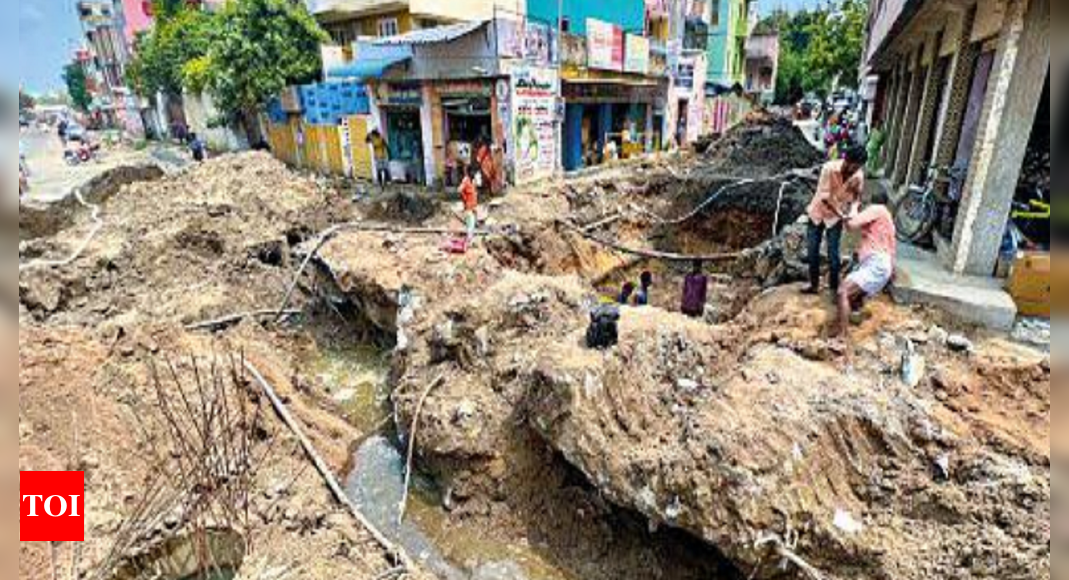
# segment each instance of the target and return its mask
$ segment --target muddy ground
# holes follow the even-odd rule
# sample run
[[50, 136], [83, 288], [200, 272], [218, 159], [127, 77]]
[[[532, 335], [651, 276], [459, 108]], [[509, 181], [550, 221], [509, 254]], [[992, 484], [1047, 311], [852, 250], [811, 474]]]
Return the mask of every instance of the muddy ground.
[[[484, 203], [481, 220], [490, 233], [463, 256], [443, 252], [443, 235], [343, 230], [319, 249], [290, 306], [302, 312], [279, 322], [267, 315], [199, 331], [187, 326], [236, 313], [278, 308], [299, 265], [327, 226], [345, 222], [440, 229], [460, 228], [455, 202], [415, 193], [354, 201], [327, 182], [295, 174], [263, 154], [232, 155], [157, 181], [133, 183], [100, 200], [105, 225], [73, 265], [20, 273], [20, 468], [40, 470], [67, 464], [87, 469], [90, 523], [85, 549], [59, 555], [87, 571], [98, 570], [136, 510], [129, 500], [151, 473], [154, 438], [137, 425], [161, 413], [150, 364], [244, 356], [266, 374], [340, 479], [353, 467], [352, 451], [379, 430], [353, 420], [311, 361], [324, 349], [375, 347], [389, 352], [393, 416], [381, 433], [405, 443], [420, 399], [427, 393], [416, 438], [416, 464], [433, 486], [445, 528], [481, 528], [496, 541], [522, 547], [555, 570], [552, 578], [594, 580], [799, 577], [794, 555], [831, 578], [1050, 578], [1050, 358], [931, 313], [878, 300], [868, 307], [849, 350], [826, 338], [831, 304], [799, 296], [801, 234], [795, 223], [811, 193], [803, 179], [781, 189], [782, 178], [722, 191], [733, 177], [769, 178], [814, 162], [791, 128], [764, 120], [746, 125], [708, 153], [623, 164], [567, 181], [544, 184]], [[384, 552], [337, 506], [287, 430], [246, 377], [235, 381], [260, 419], [256, 445], [275, 459], [250, 479], [252, 519], [235, 526], [250, 548], [238, 578], [375, 578], [391, 567]], [[656, 273], [653, 307], [623, 310], [620, 346], [605, 352], [587, 351], [581, 344], [588, 308], [646, 269]], [[638, 249], [685, 253], [743, 253], [706, 266], [717, 277], [705, 321], [676, 315], [679, 283], [688, 265], [645, 260], [598, 244], [604, 238]], [[21, 244], [21, 260], [64, 257], [92, 229], [87, 215], [77, 213], [71, 223]], [[24, 545], [20, 578], [50, 578], [48, 546]], [[474, 578], [541, 579], [529, 571], [453, 562]], [[908, 386], [900, 378], [907, 339], [925, 361], [919, 380]], [[138, 549], [186, 531], [180, 519]], [[972, 350], [959, 348], [959, 334], [973, 339]]]

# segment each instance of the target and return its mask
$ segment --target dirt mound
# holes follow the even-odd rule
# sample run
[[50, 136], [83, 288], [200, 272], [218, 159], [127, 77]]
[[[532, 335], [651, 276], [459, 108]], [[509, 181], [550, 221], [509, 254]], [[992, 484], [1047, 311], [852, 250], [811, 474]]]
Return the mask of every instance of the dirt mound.
[[742, 123], [728, 131], [721, 139], [713, 143], [706, 155], [711, 167], [719, 171], [731, 171], [743, 176], [748, 175], [767, 176], [780, 174], [793, 169], [807, 169], [819, 165], [824, 159], [821, 153], [809, 143], [800, 130], [788, 118], [765, 116], [750, 116]]
[[[72, 194], [57, 203], [44, 205], [20, 204], [19, 211], [19, 226], [20, 240], [25, 241], [54, 236], [74, 224], [77, 216], [84, 208]], [[139, 164], [117, 167], [104, 172], [80, 186], [77, 191], [87, 203], [103, 203], [119, 192], [123, 187], [134, 183], [155, 181], [163, 177], [164, 173], [160, 166], [150, 163]]]
[[[141, 327], [114, 339], [83, 329], [48, 329], [24, 324], [19, 327], [19, 468], [25, 470], [74, 470], [86, 472], [86, 542], [78, 545], [77, 556], [71, 553], [72, 544], [56, 546], [61, 571], [75, 561], [79, 577], [91, 577], [116, 545], [126, 546], [133, 534], [156, 531], [155, 538], [177, 537], [183, 526], [182, 509], [157, 514], [156, 528], [134, 529], [128, 522], [139, 514], [150, 493], [158, 499], [180, 491], [177, 479], [164, 483], [165, 489], [148, 487], [156, 470], [177, 468], [160, 459], [191, 461], [189, 455], [160, 456], [171, 436], [152, 384], [149, 361], [164, 365], [169, 358], [188, 388], [188, 403], [194, 408], [213, 403], [208, 394], [203, 401], [193, 387], [192, 356], [197, 358], [202, 376], [208, 378], [211, 358], [240, 350], [253, 360], [289, 401], [293, 412], [305, 423], [327, 461], [339, 469], [348, 456], [345, 438], [359, 435], [341, 421], [315, 411], [295, 400], [298, 389], [289, 382], [290, 363], [261, 331], [245, 328], [229, 339], [220, 341], [186, 335], [174, 326]], [[252, 396], [240, 413], [236, 405], [229, 412], [257, 425], [259, 437], [248, 450], [249, 462], [261, 466], [251, 475], [243, 507], [250, 516], [247, 529], [240, 530], [253, 545], [241, 568], [241, 577], [268, 577], [282, 569], [293, 570], [298, 577], [319, 580], [343, 577], [370, 579], [391, 566], [350, 516], [332, 500], [317, 472], [309, 467], [303, 451], [263, 397]], [[20, 544], [20, 579], [43, 580], [52, 577], [47, 544]], [[220, 512], [214, 516], [221, 522], [232, 514]], [[180, 414], [172, 417], [181, 424], [187, 418]]]
[[[58, 322], [96, 324], [107, 321], [148, 319], [193, 322], [245, 309], [254, 311], [276, 303], [291, 274], [287, 269], [290, 241], [299, 243], [307, 231], [318, 230], [347, 212], [346, 206], [310, 178], [299, 176], [265, 153], [224, 156], [152, 182], [133, 182], [100, 202], [104, 225], [82, 258], [66, 268], [31, 271], [20, 278], [20, 296], [25, 307], [39, 319], [55, 318]], [[90, 230], [87, 216], [80, 216], [74, 225], [47, 243], [47, 257], [63, 257], [80, 244]]]
[[[476, 301], [456, 301], [428, 311], [411, 330], [415, 337], [405, 359], [397, 399], [402, 425], [411, 418], [418, 395], [439, 373], [445, 380], [424, 409], [420, 451], [451, 480], [458, 509], [488, 510], [486, 499], [525, 488], [532, 476], [510, 443], [532, 428], [614, 504], [641, 513], [657, 525], [682, 529], [719, 548], [744, 571], [756, 570], [758, 579], [777, 577], [780, 561], [774, 548], [789, 550], [835, 578], [1035, 578], [1047, 544], [1027, 522], [1049, 522], [1049, 460], [1009, 425], [1042, 438], [1049, 430], [1048, 372], [1028, 357], [1000, 361], [999, 372], [989, 372], [932, 342], [920, 347], [933, 369], [971, 384], [967, 392], [992, 391], [987, 385], [1004, 385], [983, 402], [959, 393], [957, 403], [932, 390], [911, 391], [897, 377], [903, 339], [926, 327], [924, 319], [880, 301], [857, 331], [859, 355], [849, 376], [836, 365], [842, 351], [822, 338], [833, 314], [818, 298], [801, 298], [793, 288], [765, 293], [730, 326], [710, 326], [656, 309], [624, 309], [619, 347], [601, 353], [582, 346], [591, 297], [575, 280], [508, 275]], [[961, 575], [960, 546], [983, 545]], [[1008, 524], [1008, 542], [992, 542], [990, 532], [1002, 517]], [[1031, 402], [1007, 405], [1015, 396]], [[1005, 387], [1019, 378], [1027, 386]]]

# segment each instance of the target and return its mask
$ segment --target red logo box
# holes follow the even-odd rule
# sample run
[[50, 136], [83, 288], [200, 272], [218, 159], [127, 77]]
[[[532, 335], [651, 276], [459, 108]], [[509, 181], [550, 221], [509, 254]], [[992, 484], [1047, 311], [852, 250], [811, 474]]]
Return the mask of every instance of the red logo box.
[[35, 472], [21, 471], [20, 476], [20, 542], [84, 542], [85, 511], [84, 472]]

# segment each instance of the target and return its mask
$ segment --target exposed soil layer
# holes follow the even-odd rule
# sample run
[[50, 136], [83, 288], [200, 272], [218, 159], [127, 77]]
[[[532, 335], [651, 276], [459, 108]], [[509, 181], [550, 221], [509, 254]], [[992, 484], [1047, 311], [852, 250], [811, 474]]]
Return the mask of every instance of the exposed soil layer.
[[[1049, 376], [1038, 355], [991, 343], [973, 359], [965, 359], [932, 342], [921, 347], [935, 373], [919, 392], [908, 389], [896, 376], [904, 336], [927, 342], [927, 319], [883, 302], [872, 305], [872, 317], [858, 329], [859, 348], [850, 377], [839, 369], [840, 349], [820, 338], [830, 321], [830, 308], [789, 288], [761, 296], [732, 325], [713, 327], [656, 309], [625, 310], [619, 346], [604, 353], [583, 349], [584, 307], [594, 297], [573, 279], [509, 276], [480, 295], [480, 302], [451, 301], [411, 330], [419, 337], [406, 357], [397, 403], [402, 417], [410, 418], [418, 392], [437, 374], [446, 378], [424, 409], [421, 451], [451, 485], [458, 514], [486, 515], [507, 504], [510, 513], [544, 513], [545, 482], [524, 458], [532, 446], [507, 444], [537, 431], [612, 502], [640, 512], [656, 524], [683, 529], [719, 547], [745, 572], [774, 578], [780, 562], [761, 539], [783, 537], [802, 558], [836, 578], [1049, 578], [1049, 459]], [[970, 394], [960, 400], [935, 385], [950, 376], [988, 397], [980, 406]], [[978, 558], [962, 558], [962, 546], [984, 546]], [[939, 473], [944, 456], [950, 459], [947, 473]]]
[[[1050, 359], [951, 324], [937, 313], [900, 308], [882, 299], [869, 304], [849, 349], [825, 338], [831, 305], [780, 285], [799, 278], [804, 229], [792, 220], [809, 196], [801, 186], [781, 197], [777, 182], [726, 192], [695, 213], [733, 175], [768, 176], [799, 166], [804, 155], [781, 162], [761, 140], [793, 139], [781, 124], [744, 125], [707, 158], [669, 157], [631, 163], [510, 195], [481, 207], [481, 222], [494, 233], [460, 256], [443, 251], [443, 236], [344, 231], [322, 247], [291, 305], [306, 314], [280, 326], [267, 319], [220, 327], [212, 339], [183, 329], [184, 325], [229, 314], [277, 307], [317, 231], [375, 213], [375, 221], [460, 229], [457, 204], [432, 202], [427, 213], [400, 220], [397, 198], [354, 204], [323, 182], [294, 174], [263, 153], [223, 157], [181, 174], [128, 186], [101, 204], [105, 226], [81, 259], [66, 267], [20, 275], [20, 465], [37, 470], [78, 460], [73, 440], [91, 440], [90, 496], [117, 522], [130, 514], [125, 498], [145, 477], [143, 441], [128, 436], [134, 416], [152, 415], [145, 364], [158, 358], [241, 352], [262, 368], [339, 476], [349, 459], [350, 445], [370, 435], [351, 426], [307, 362], [323, 332], [359, 336], [394, 348], [392, 377], [397, 428], [405, 437], [426, 387], [442, 380], [426, 400], [416, 441], [417, 465], [436, 476], [452, 520], [484, 526], [505, 541], [528, 544], [575, 578], [601, 580], [778, 578], [798, 573], [777, 554], [771, 538], [834, 579], [1050, 578]], [[276, 418], [263, 407], [267, 444], [284, 454], [256, 486], [263, 494], [300, 472], [289, 509], [263, 508], [249, 561], [302, 578], [373, 578], [386, 569], [385, 556], [341, 515]], [[674, 314], [686, 265], [653, 263], [610, 249], [575, 231], [585, 226], [590, 235], [637, 248], [702, 253], [748, 248], [736, 263], [719, 264], [708, 323]], [[591, 305], [646, 268], [658, 279], [650, 309], [623, 308], [620, 345], [606, 351], [587, 351], [582, 342]], [[64, 256], [85, 234], [88, 218], [78, 215], [71, 226], [38, 244], [44, 257]], [[926, 361], [920, 383], [909, 389], [899, 378], [907, 338]], [[91, 522], [86, 567], [114, 542], [116, 529]], [[48, 547], [23, 546], [22, 578], [38, 578]], [[970, 335], [978, 345], [974, 353], [953, 352], [938, 324]], [[771, 240], [778, 207], [782, 233]], [[90, 409], [71, 422], [71, 409]]]
[[[76, 214], [83, 209], [80, 203], [71, 195], [60, 202], [44, 206], [35, 206], [31, 204], [20, 204], [19, 213], [19, 225], [20, 241], [50, 237], [71, 226], [74, 222]], [[150, 182], [161, 178], [165, 174], [159, 166], [149, 163], [136, 165], [121, 166], [102, 173], [79, 187], [78, 191], [85, 200], [90, 203], [105, 202], [127, 185], [139, 182]]]

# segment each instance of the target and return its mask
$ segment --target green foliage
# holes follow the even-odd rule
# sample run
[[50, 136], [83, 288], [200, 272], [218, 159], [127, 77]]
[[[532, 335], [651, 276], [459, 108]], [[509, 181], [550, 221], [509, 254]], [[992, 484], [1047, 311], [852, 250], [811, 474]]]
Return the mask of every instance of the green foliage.
[[63, 75], [71, 101], [72, 106], [76, 109], [83, 112], [88, 112], [93, 100], [91, 95], [89, 94], [86, 75], [82, 66], [76, 63], [71, 63], [65, 67]]
[[181, 71], [184, 86], [191, 91], [195, 93], [201, 93], [208, 87], [211, 82], [213, 73], [213, 64], [210, 56], [205, 55], [186, 62]]
[[840, 87], [857, 88], [864, 47], [864, 35], [867, 17], [867, 3], [862, 0], [836, 0], [824, 8], [791, 14], [781, 10], [774, 12], [759, 24], [758, 31], [778, 31], [781, 40], [780, 68], [777, 83], [776, 102], [782, 104], [793, 104], [809, 92], [825, 96], [837, 80]]
[[329, 36], [322, 30], [303, 4], [282, 0], [231, 0], [219, 14], [219, 25], [214, 27], [210, 51], [210, 69], [204, 77], [210, 79], [208, 86], [219, 109], [234, 117], [256, 110], [271, 97], [277, 94], [287, 85], [307, 83], [317, 79], [321, 69], [320, 45], [329, 41]]
[[186, 8], [184, 1], [168, 8], [168, 2], [159, 0], [155, 3], [157, 14], [162, 14], [151, 31], [140, 36], [135, 43], [135, 57], [127, 70], [128, 80], [141, 95], [151, 96], [159, 92], [174, 96], [180, 95], [186, 86], [184, 69], [188, 63], [205, 57], [209, 51], [213, 27], [217, 24], [214, 15], [195, 8]]

